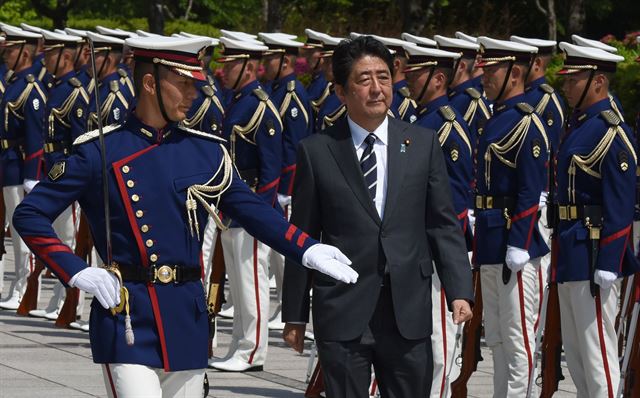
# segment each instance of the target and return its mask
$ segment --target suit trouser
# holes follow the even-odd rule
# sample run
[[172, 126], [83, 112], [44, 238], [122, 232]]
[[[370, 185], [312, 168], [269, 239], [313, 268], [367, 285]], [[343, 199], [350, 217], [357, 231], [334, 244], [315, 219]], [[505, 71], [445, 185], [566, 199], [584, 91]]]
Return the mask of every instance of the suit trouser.
[[148, 367], [143, 365], [131, 364], [102, 364], [102, 372], [108, 397], [113, 398], [167, 398], [171, 397], [192, 398], [200, 398], [203, 394], [203, 385], [205, 369], [200, 369], [170, 372], [166, 372], [162, 369]]
[[595, 298], [591, 296], [589, 281], [580, 281], [559, 283], [558, 287], [561, 321], [561, 331], [566, 361], [572, 378], [577, 390], [577, 397], [614, 397], [617, 391], [620, 376], [620, 372], [617, 353], [617, 338], [615, 328], [615, 321], [620, 290], [620, 279], [609, 289], [600, 289]]
[[[432, 397], [444, 397], [444, 393], [447, 374], [451, 361], [456, 359], [452, 357], [455, 344], [455, 337], [457, 326], [453, 324], [452, 314], [448, 308], [444, 290], [438, 275], [434, 267], [434, 272], [432, 275], [432, 323], [433, 331], [431, 337], [431, 342], [433, 358], [433, 378], [430, 395]], [[456, 380], [460, 372], [460, 367], [454, 364], [451, 368], [450, 383]], [[450, 388], [447, 396], [451, 395]]]
[[524, 270], [511, 275], [509, 282], [505, 285], [502, 279], [502, 264], [481, 265], [481, 281], [485, 337], [486, 343], [492, 350], [494, 366], [494, 397], [522, 397], [526, 395], [529, 376], [532, 369], [535, 344], [534, 322], [537, 317], [537, 311], [538, 307], [533, 305], [533, 301], [526, 298], [538, 294], [538, 272], [540, 257], [526, 264]]
[[351, 341], [335, 341], [317, 340], [318, 355], [324, 375], [325, 390], [327, 398], [368, 398], [371, 379], [371, 366], [373, 365], [381, 396], [387, 398], [425, 397], [429, 392], [431, 383], [432, 367], [431, 342], [429, 338], [409, 340], [401, 336], [396, 323], [391, 296], [391, 289], [386, 285], [381, 291], [375, 311], [366, 330], [361, 337]]
[[11, 221], [16, 207], [18, 206], [24, 197], [24, 191], [22, 185], [3, 187], [3, 192], [5, 204], [5, 217], [9, 222], [14, 253], [15, 275], [15, 279], [10, 283], [9, 294], [5, 297], [10, 298], [16, 293], [20, 300], [25, 293], [27, 282], [27, 278], [30, 272], [30, 251], [17, 232], [14, 228]]
[[221, 239], [234, 306], [233, 330], [231, 343], [227, 357], [234, 357], [250, 364], [261, 365], [266, 361], [268, 342], [269, 291], [268, 270], [268, 247], [254, 238], [241, 228], [232, 228], [221, 233]]

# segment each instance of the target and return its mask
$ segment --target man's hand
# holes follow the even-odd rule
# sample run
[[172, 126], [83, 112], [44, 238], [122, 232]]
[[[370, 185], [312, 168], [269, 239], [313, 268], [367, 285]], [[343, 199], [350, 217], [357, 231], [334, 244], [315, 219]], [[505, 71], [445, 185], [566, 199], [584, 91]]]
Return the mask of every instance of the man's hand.
[[470, 305], [468, 301], [464, 299], [457, 299], [452, 302], [453, 313], [452, 315], [453, 319], [453, 323], [456, 325], [460, 324], [471, 319], [473, 315]]
[[69, 283], [70, 287], [76, 287], [86, 292], [93, 294], [95, 297], [105, 309], [115, 308], [120, 302], [120, 284], [118, 278], [112, 273], [103, 268], [95, 267], [87, 267], [73, 276]]
[[292, 348], [299, 353], [303, 353], [305, 332], [306, 328], [306, 324], [298, 324], [286, 323], [283, 332], [283, 338], [286, 343]]
[[303, 254], [302, 263], [305, 267], [316, 270], [333, 278], [345, 283], [355, 283], [358, 277], [358, 273], [350, 267], [351, 261], [337, 248], [333, 246], [324, 244], [316, 244], [312, 246]]

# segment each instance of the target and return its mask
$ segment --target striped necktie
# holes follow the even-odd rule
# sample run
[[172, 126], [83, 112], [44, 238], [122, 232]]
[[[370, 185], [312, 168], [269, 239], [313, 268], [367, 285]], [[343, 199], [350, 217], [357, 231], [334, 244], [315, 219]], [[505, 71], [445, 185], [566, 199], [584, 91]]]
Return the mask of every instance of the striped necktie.
[[360, 164], [368, 191], [372, 200], [375, 200], [377, 183], [377, 162], [375, 153], [373, 149], [376, 137], [372, 132], [365, 139], [366, 146], [360, 160]]

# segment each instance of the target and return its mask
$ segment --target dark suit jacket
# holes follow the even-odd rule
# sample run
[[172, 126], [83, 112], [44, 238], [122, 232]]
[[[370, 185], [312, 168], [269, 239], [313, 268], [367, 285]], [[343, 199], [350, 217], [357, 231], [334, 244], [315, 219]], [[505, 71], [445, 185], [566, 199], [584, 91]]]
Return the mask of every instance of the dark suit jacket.
[[435, 132], [391, 118], [389, 122], [387, 190], [384, 217], [381, 221], [367, 190], [356, 154], [347, 120], [343, 119], [323, 134], [317, 134], [301, 141], [298, 148], [297, 167], [294, 189], [291, 222], [314, 237], [339, 248], [352, 260], [352, 267], [360, 274], [356, 285], [348, 285], [316, 272], [291, 264], [285, 266], [283, 298], [283, 322], [308, 322], [309, 304], [309, 288], [313, 286], [313, 321], [315, 337], [329, 341], [345, 341], [355, 339], [363, 333], [375, 309], [386, 266], [390, 275], [393, 305], [399, 332], [407, 339], [425, 338], [431, 334], [431, 274], [435, 263], [449, 302], [457, 298], [473, 300], [470, 266], [463, 236], [452, 205], [448, 176], [442, 152]]

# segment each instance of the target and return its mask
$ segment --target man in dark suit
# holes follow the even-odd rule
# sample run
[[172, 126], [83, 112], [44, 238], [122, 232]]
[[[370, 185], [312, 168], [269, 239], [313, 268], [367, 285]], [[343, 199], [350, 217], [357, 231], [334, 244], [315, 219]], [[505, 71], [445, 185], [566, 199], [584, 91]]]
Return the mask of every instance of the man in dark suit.
[[309, 289], [313, 287], [313, 324], [328, 397], [367, 397], [372, 363], [383, 397], [427, 397], [431, 382], [431, 275], [435, 264], [447, 294], [447, 300], [456, 325], [471, 318], [472, 289], [470, 268], [463, 237], [453, 209], [446, 166], [435, 132], [386, 117], [392, 98], [392, 58], [387, 48], [373, 38], [365, 36], [338, 44], [333, 56], [336, 92], [348, 109], [348, 116], [321, 134], [304, 139], [299, 145], [296, 178], [294, 186], [292, 222], [325, 242], [336, 245], [348, 255], [360, 276], [356, 285], [347, 285], [317, 273], [307, 272], [290, 265], [285, 266], [283, 301], [284, 340], [301, 353], [310, 304]]

